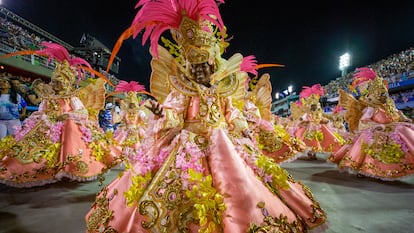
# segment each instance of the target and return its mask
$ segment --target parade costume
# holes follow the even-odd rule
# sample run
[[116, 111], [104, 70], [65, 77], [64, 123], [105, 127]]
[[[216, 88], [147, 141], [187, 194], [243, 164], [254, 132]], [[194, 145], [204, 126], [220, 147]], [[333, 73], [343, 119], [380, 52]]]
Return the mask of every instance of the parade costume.
[[272, 158], [278, 163], [281, 163], [295, 160], [306, 149], [306, 145], [298, 139], [289, 135], [285, 128], [277, 122], [276, 116], [271, 113], [272, 98], [271, 97], [272, 89], [270, 81], [270, 75], [266, 73], [260, 76], [259, 80], [253, 85], [249, 85], [252, 90], [248, 91], [244, 100], [237, 100], [233, 99], [233, 105], [241, 110], [249, 125], [249, 128], [252, 130], [251, 137], [263, 154]]
[[414, 173], [414, 126], [408, 118], [400, 111], [396, 108], [393, 100], [388, 95], [388, 90], [384, 80], [375, 73], [375, 71], [369, 68], [359, 68], [354, 76], [353, 86], [359, 88], [361, 95], [357, 100], [353, 95], [340, 90], [339, 104], [346, 109], [345, 118], [353, 135], [352, 140], [335, 153], [330, 156], [329, 160], [338, 165], [339, 170], [344, 170], [349, 172], [372, 177], [384, 180], [394, 180]]
[[43, 98], [38, 111], [34, 112], [25, 121], [21, 128], [13, 136], [8, 136], [0, 141], [0, 182], [10, 186], [19, 187], [33, 187], [56, 182], [64, 178], [75, 181], [85, 181], [94, 180], [108, 168], [112, 161], [107, 152], [108, 141], [103, 133], [96, 120], [88, 118], [90, 113], [78, 96], [79, 92], [74, 87], [77, 75], [82, 66], [89, 66], [87, 62], [82, 59], [70, 56], [64, 47], [53, 43], [43, 42], [44, 49], [36, 52], [37, 54], [47, 56], [56, 61], [56, 66], [51, 77], [51, 83], [43, 85]]
[[[149, 127], [157, 137], [153, 144], [141, 144], [141, 153], [136, 155], [138, 161], [99, 193], [91, 209], [86, 216], [87, 232], [221, 232], [230, 233], [255, 232], [276, 230], [280, 232], [304, 232], [321, 225], [326, 221], [326, 215], [307, 187], [294, 179], [271, 159], [263, 155], [248, 136], [248, 124], [242, 112], [232, 105], [232, 100], [245, 97], [244, 82], [247, 76], [243, 55], [236, 54], [227, 60], [220, 57], [223, 50], [221, 38], [216, 38], [213, 26], [217, 26], [222, 35], [226, 34], [215, 0], [173, 0], [148, 1], [143, 0], [138, 3], [139, 10], [130, 30], [138, 30], [145, 29], [144, 42], [150, 37], [152, 56], [151, 92], [162, 105], [150, 104], [158, 119]], [[174, 58], [166, 49], [158, 45], [158, 39], [162, 32], [169, 28], [180, 52]]]
[[112, 150], [121, 158], [129, 160], [134, 160], [134, 155], [138, 152], [137, 150], [144, 139], [150, 140], [150, 135], [146, 132], [147, 124], [152, 121], [152, 113], [144, 105], [144, 100], [140, 101], [137, 95], [146, 90], [145, 87], [134, 81], [128, 82], [122, 81], [116, 86], [115, 92], [122, 92], [125, 96], [121, 104], [120, 117], [120, 123], [114, 133], [113, 137], [116, 142], [116, 146], [112, 146]]
[[304, 87], [300, 94], [301, 105], [293, 104], [291, 106], [293, 115], [300, 115], [298, 125], [295, 131], [295, 136], [306, 144], [310, 148], [309, 157], [315, 160], [315, 152], [336, 152], [345, 141], [340, 134], [327, 126], [328, 120], [325, 116], [319, 102], [320, 97], [324, 95], [324, 91], [320, 84], [316, 84], [311, 87]]

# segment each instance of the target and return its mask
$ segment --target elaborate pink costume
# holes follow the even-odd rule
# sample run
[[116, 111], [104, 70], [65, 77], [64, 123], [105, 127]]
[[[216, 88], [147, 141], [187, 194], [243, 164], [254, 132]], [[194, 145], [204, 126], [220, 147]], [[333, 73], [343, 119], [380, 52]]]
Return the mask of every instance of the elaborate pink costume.
[[323, 89], [320, 84], [316, 84], [311, 87], [304, 87], [304, 90], [300, 93], [300, 98], [302, 102], [302, 107], [305, 108], [304, 113], [299, 119], [298, 127], [295, 131], [295, 136], [302, 141], [309, 147], [312, 152], [334, 152], [338, 150], [345, 141], [339, 133], [334, 131], [327, 126], [328, 121], [323, 115], [323, 111], [320, 106], [319, 99], [324, 93]]
[[140, 103], [137, 94], [145, 90], [145, 87], [134, 81], [129, 82], [121, 81], [118, 85], [115, 91], [125, 93], [125, 97], [122, 102], [120, 116], [121, 122], [114, 132], [113, 137], [117, 144], [111, 146], [113, 152], [119, 157], [128, 159], [132, 159], [137, 152], [142, 140], [146, 137], [150, 136], [146, 132], [147, 124], [151, 119], [148, 109]]
[[347, 110], [346, 117], [351, 129], [354, 133], [352, 141], [345, 145], [335, 153], [330, 156], [329, 160], [337, 164], [339, 169], [357, 173], [363, 175], [385, 180], [391, 180], [403, 177], [414, 173], [414, 126], [395, 106], [393, 101], [388, 95], [388, 91], [381, 78], [377, 76], [373, 70], [366, 68], [359, 68], [354, 81], [361, 89], [362, 96], [357, 100], [350, 95], [342, 91], [340, 93], [340, 104], [344, 106]]
[[[92, 209], [86, 214], [87, 232], [217, 232], [234, 233], [267, 231], [290, 232], [305, 232], [324, 223], [326, 219], [326, 215], [305, 185], [295, 181], [288, 173], [268, 157], [263, 155], [246, 133], [249, 128], [243, 113], [232, 105], [232, 101], [237, 95], [240, 86], [247, 75], [242, 56], [238, 53], [227, 60], [222, 59], [216, 47], [221, 40], [217, 40], [208, 28], [207, 18], [213, 23], [221, 25], [221, 20], [215, 0], [200, 1], [194, 0], [177, 1], [162, 0], [158, 1], [140, 1], [138, 5], [142, 7], [130, 29], [137, 30], [141, 24], [146, 27], [161, 30], [172, 29], [175, 40], [182, 45], [185, 61], [181, 64], [176, 62], [166, 49], [155, 46], [161, 31], [151, 31], [152, 51], [157, 54], [152, 61], [151, 91], [162, 104], [163, 111], [157, 116], [161, 117], [148, 127], [158, 137], [154, 143], [141, 144], [140, 153], [136, 155], [137, 162], [98, 194]], [[160, 21], [151, 21], [161, 9], [169, 9], [179, 20], [176, 26], [160, 26]], [[213, 62], [219, 72], [210, 73]], [[188, 38], [196, 35], [192, 43]], [[205, 77], [210, 81], [211, 85], [205, 82]]]
[[[107, 142], [97, 122], [88, 120], [88, 111], [84, 106], [71, 87], [76, 76], [76, 70], [69, 64], [70, 58], [66, 56], [56, 67], [52, 76], [51, 86], [54, 87], [54, 93], [49, 93], [45, 96], [37, 112], [32, 113], [30, 117], [26, 119], [21, 129], [12, 136], [8, 136], [1, 141], [0, 152], [1, 156], [0, 167], [0, 182], [15, 187], [29, 187], [38, 186], [59, 181], [64, 177], [78, 181], [84, 181], [96, 179], [98, 175], [104, 172], [111, 160], [106, 157], [104, 144]], [[47, 48], [41, 51], [47, 54], [54, 51], [54, 44], [44, 43]], [[48, 85], [43, 85], [45, 91]]]
[[296, 157], [300, 156], [302, 151], [306, 150], [306, 145], [301, 141], [294, 137], [290, 136], [283, 126], [278, 125], [276, 121], [275, 123], [272, 115], [270, 121], [261, 116], [259, 109], [256, 105], [249, 101], [245, 101], [245, 104], [243, 113], [247, 120], [249, 124], [249, 128], [253, 131], [254, 141], [261, 150], [263, 154], [272, 158], [273, 158], [276, 163], [281, 163], [291, 161], [296, 159]]

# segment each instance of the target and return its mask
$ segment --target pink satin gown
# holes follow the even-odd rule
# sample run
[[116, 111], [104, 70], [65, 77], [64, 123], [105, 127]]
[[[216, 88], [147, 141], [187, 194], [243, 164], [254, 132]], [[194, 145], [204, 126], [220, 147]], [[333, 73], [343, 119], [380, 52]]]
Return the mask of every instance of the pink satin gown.
[[353, 137], [352, 143], [346, 144], [339, 150], [330, 156], [328, 160], [338, 165], [339, 169], [352, 173], [356, 173], [384, 180], [394, 180], [414, 173], [414, 124], [406, 122], [395, 122], [387, 112], [380, 108], [367, 107], [364, 111], [359, 124], [359, 129]]
[[[0, 182], [13, 187], [30, 187], [39, 186], [59, 181], [64, 178], [76, 181], [84, 181], [95, 180], [101, 174], [107, 170], [108, 164], [111, 164], [112, 159], [106, 156], [104, 145], [105, 140], [103, 132], [99, 127], [97, 122], [89, 121], [87, 111], [81, 102], [77, 97], [69, 97], [67, 98], [57, 98], [47, 99], [42, 102], [38, 111], [33, 113], [24, 123], [21, 129], [12, 137], [7, 137], [0, 142], [2, 145], [0, 151], [2, 158], [0, 162]], [[67, 118], [63, 120], [58, 120], [58, 116], [66, 114]]]
[[244, 125], [242, 113], [231, 107], [227, 100], [213, 96], [204, 96], [206, 102], [197, 97], [187, 97], [172, 91], [163, 104], [164, 116], [148, 128], [158, 132], [158, 139], [152, 144], [143, 140], [138, 161], [99, 193], [91, 209], [86, 216], [87, 232], [127, 232], [132, 233], [155, 232], [198, 232], [202, 229], [206, 232], [242, 233], [250, 231], [255, 232], [262, 230], [280, 230], [277, 232], [306, 232], [324, 224], [326, 220], [326, 214], [314, 198], [309, 188], [293, 179], [289, 174], [261, 152], [250, 139], [243, 137], [237, 129]]

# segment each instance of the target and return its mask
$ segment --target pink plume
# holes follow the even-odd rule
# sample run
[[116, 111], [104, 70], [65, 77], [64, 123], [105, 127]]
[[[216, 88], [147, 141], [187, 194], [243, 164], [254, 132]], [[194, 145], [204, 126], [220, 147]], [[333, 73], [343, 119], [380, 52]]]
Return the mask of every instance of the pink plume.
[[82, 74], [84, 74], [83, 70], [82, 65], [87, 67], [90, 69], [92, 69], [91, 65], [84, 59], [79, 57], [71, 57], [69, 53], [65, 47], [59, 44], [50, 42], [49, 42], [44, 41], [40, 44], [46, 48], [37, 51], [37, 54], [48, 56], [49, 62], [48, 60], [49, 63], [51, 59], [55, 59], [61, 62], [62, 62], [66, 60], [69, 64], [69, 65], [77, 68], [78, 72], [78, 77], [81, 78]]
[[252, 55], [244, 57], [240, 66], [240, 70], [246, 72], [250, 73], [256, 76], [257, 76], [258, 73], [256, 69], [257, 65], [257, 61], [254, 55]]
[[360, 67], [362, 68], [357, 68], [357, 69], [353, 76], [354, 81], [352, 82], [352, 86], [355, 87], [360, 85], [368, 81], [373, 80], [375, 79], [377, 75], [375, 71], [373, 69], [366, 67]]
[[126, 92], [138, 92], [145, 91], [145, 89], [144, 85], [142, 85], [135, 81], [130, 81], [129, 83], [125, 81], [120, 81], [115, 90], [115, 91]]
[[51, 59], [55, 59], [61, 62], [65, 60], [69, 60], [70, 57], [68, 52], [66, 49], [66, 48], [59, 44], [44, 41], [40, 43], [42, 44], [41, 45], [46, 48], [37, 51], [37, 53], [43, 55], [48, 56], [48, 61], [49, 63]]
[[315, 95], [322, 96], [324, 95], [324, 91], [323, 87], [319, 84], [315, 84], [311, 87], [305, 86], [303, 86], [303, 89], [300, 94], [300, 98], [305, 98], [309, 97], [313, 94]]
[[[143, 29], [144, 31], [142, 42], [144, 45], [149, 38], [151, 50], [156, 57], [158, 56], [157, 46], [160, 37], [163, 32], [169, 29], [178, 29], [181, 22], [184, 16], [188, 17], [197, 22], [203, 20], [207, 20], [216, 25], [224, 35], [224, 25], [215, 0], [159, 0], [155, 1], [149, 0], [141, 0], [136, 4], [135, 8], [140, 8], [137, 13], [130, 27], [134, 32], [132, 36], [135, 38]], [[218, 3], [224, 3], [224, 0], [219, 0]]]

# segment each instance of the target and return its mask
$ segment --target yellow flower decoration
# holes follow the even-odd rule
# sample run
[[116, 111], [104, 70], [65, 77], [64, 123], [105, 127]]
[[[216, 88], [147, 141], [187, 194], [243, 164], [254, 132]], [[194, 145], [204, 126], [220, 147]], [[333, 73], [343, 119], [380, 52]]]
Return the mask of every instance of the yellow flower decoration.
[[189, 182], [194, 184], [191, 190], [187, 190], [186, 193], [187, 199], [188, 197], [191, 202], [195, 203], [193, 213], [194, 217], [199, 221], [200, 226], [199, 233], [209, 233], [216, 232], [218, 227], [220, 227], [222, 223], [223, 213], [226, 208], [223, 196], [216, 191], [212, 184], [212, 177], [209, 175], [204, 177], [203, 174], [195, 171], [191, 169], [188, 170], [189, 178]]
[[395, 143], [389, 143], [380, 144], [382, 143], [369, 145], [367, 143], [363, 143], [362, 146], [362, 151], [366, 154], [372, 157], [376, 158], [385, 163], [389, 164], [400, 163], [402, 158], [404, 158], [405, 154], [400, 145]]
[[59, 143], [53, 143], [55, 144], [50, 144], [46, 147], [43, 156], [42, 154], [42, 158], [46, 159], [48, 168], [49, 167], [53, 167], [57, 165], [58, 158], [60, 154], [60, 150], [61, 144]]
[[132, 184], [128, 190], [129, 191], [124, 192], [124, 195], [127, 201], [127, 205], [130, 206], [134, 203], [138, 201], [141, 197], [148, 184], [152, 179], [153, 177], [151, 172], [149, 172], [144, 176], [140, 175], [134, 176], [132, 178]]
[[274, 160], [266, 156], [260, 155], [262, 156], [258, 156], [258, 159], [256, 160], [256, 164], [261, 170], [262, 168], [266, 175], [267, 174], [272, 176], [272, 183], [271, 183], [274, 187], [287, 188], [289, 187], [287, 181], [288, 177], [288, 173], [276, 163], [275, 164]]
[[335, 137], [341, 145], [342, 145], [346, 143], [346, 140], [339, 134], [341, 133], [335, 132], [333, 133]]
[[7, 154], [13, 147], [16, 143], [16, 142], [12, 135], [7, 135], [7, 136], [1, 139], [0, 142], [0, 159], [7, 155]]

